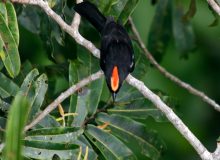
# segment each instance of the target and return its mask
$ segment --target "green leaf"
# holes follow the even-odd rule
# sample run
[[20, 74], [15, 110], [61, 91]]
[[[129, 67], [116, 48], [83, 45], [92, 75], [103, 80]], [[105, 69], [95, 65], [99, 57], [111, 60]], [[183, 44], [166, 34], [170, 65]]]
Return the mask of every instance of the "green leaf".
[[3, 48], [0, 48], [0, 56], [3, 62], [6, 69], [11, 77], [13, 78], [19, 74], [20, 70], [20, 57], [18, 51], [18, 47], [10, 30], [7, 25], [5, 20], [3, 16], [0, 13], [0, 47], [2, 47], [1, 44], [3, 40]]
[[18, 26], [16, 13], [13, 5], [11, 2], [6, 2], [5, 5], [6, 5], [8, 20], [8, 26], [10, 30], [17, 45], [19, 44], [19, 31]]
[[[78, 82], [78, 78], [76, 65], [74, 61], [70, 61], [69, 68], [69, 85], [71, 86], [77, 83]], [[77, 94], [73, 94], [72, 96], [71, 94], [70, 103], [70, 104], [68, 112], [70, 113], [74, 113], [76, 110], [77, 98]], [[70, 126], [71, 126], [71, 125], [73, 121], [73, 116], [68, 116], [67, 125]]]
[[[78, 149], [62, 150], [56, 150], [42, 149], [30, 147], [25, 147], [24, 150], [24, 155], [29, 158], [44, 160], [46, 159], [50, 160], [48, 159], [54, 159], [52, 158], [57, 157], [61, 159], [71, 159], [75, 157], [77, 157]], [[54, 144], [52, 145], [57, 145], [55, 144]]]
[[35, 128], [39, 128], [52, 127], [59, 127], [60, 125], [53, 116], [49, 115], [45, 116], [35, 127]]
[[[114, 104], [114, 106], [107, 110], [109, 112], [107, 113], [121, 115], [128, 117], [133, 118], [137, 120], [141, 119], [145, 119], [150, 116], [156, 120], [154, 121], [161, 122], [167, 122], [167, 119], [165, 115], [159, 110], [148, 100], [138, 91], [136, 89], [134, 90], [129, 90], [127, 91], [131, 94], [125, 94], [123, 91], [123, 94], [118, 96], [117, 100]], [[175, 99], [172, 97], [160, 91], [156, 90], [154, 90], [154, 94], [155, 92], [165, 103], [174, 108], [175, 108], [176, 104], [177, 104]]]
[[37, 69], [33, 69], [32, 71], [28, 73], [28, 74], [25, 78], [20, 88], [20, 92], [24, 95], [27, 95], [30, 89], [33, 85], [34, 80], [39, 74], [38, 70]]
[[112, 16], [117, 20], [123, 24], [125, 24], [127, 22], [128, 18], [132, 13], [137, 5], [139, 1], [140, 0], [109, 0], [103, 1], [91, 0], [91, 2], [95, 4], [100, 10], [104, 15], [108, 16]]
[[183, 8], [180, 3], [177, 2], [173, 7], [173, 33], [176, 46], [177, 50], [181, 53], [182, 56], [186, 56], [188, 52], [192, 51], [195, 47], [195, 37], [192, 25], [190, 21], [184, 21], [183, 18], [184, 15]]
[[20, 89], [20, 93], [25, 96], [30, 100], [31, 107], [28, 120], [29, 122], [39, 113], [40, 109], [41, 106], [44, 100], [45, 95], [48, 87], [47, 81], [48, 81], [46, 74], [43, 74], [40, 76], [35, 80], [35, 79], [39, 74], [38, 70], [36, 69], [32, 69], [34, 70], [30, 71], [24, 80], [22, 84]]
[[0, 2], [0, 13], [8, 24], [8, 20], [7, 17], [8, 19], [7, 14], [7, 10], [5, 4], [6, 3]]
[[[123, 116], [113, 115], [110, 116], [106, 114], [100, 113], [98, 116], [96, 120], [99, 122], [104, 123], [109, 123], [108, 127], [111, 131], [111, 133], [121, 139], [136, 155], [140, 155], [145, 156], [152, 159], [157, 159], [160, 157], [160, 153], [163, 146], [163, 144], [158, 137], [155, 137], [155, 134], [147, 130], [144, 125], [133, 120]], [[140, 159], [140, 158], [141, 157], [137, 158]]]
[[37, 141], [31, 140], [24, 140], [24, 145], [28, 147], [43, 149], [52, 150], [73, 150], [78, 148], [79, 146], [74, 144], [68, 143], [70, 144], [66, 143], [54, 143], [46, 141], [41, 141], [35, 140]]
[[139, 1], [140, 0], [122, 0], [124, 1], [119, 0], [117, 4], [116, 2], [116, 4], [112, 6], [112, 10], [110, 15], [115, 15], [113, 16], [117, 17], [117, 20], [121, 21], [123, 25], [124, 24], [127, 22], [128, 18], [132, 13], [137, 5]]
[[110, 160], [119, 159], [126, 159], [130, 160], [132, 159], [136, 159], [131, 150], [119, 140], [115, 137], [108, 133], [92, 125], [88, 125], [86, 130], [85, 131], [86, 136], [90, 139], [90, 140], [101, 152], [106, 159], [112, 159]]
[[97, 160], [97, 156], [98, 157], [96, 153], [93, 149], [93, 148], [86, 138], [85, 137], [84, 135], [80, 135], [76, 141], [74, 141], [75, 143], [82, 147], [82, 155], [85, 156], [86, 151], [86, 147], [90, 148], [89, 149], [88, 154], [88, 159], [91, 160]]
[[152, 55], [154, 55], [155, 59], [159, 61], [162, 59], [162, 55], [164, 54], [172, 34], [172, 0], [159, 0], [158, 5], [157, 3], [155, 14], [153, 20], [152, 24], [151, 22], [151, 27], [149, 32], [148, 41], [148, 48]]
[[52, 128], [48, 128], [38, 129], [32, 130], [26, 133], [28, 134], [25, 135], [29, 136], [33, 136], [46, 135], [52, 135], [63, 134], [73, 132], [75, 132], [79, 130], [79, 128], [71, 127], [54, 127]]
[[30, 121], [39, 113], [40, 109], [41, 106], [44, 100], [45, 96], [48, 86], [47, 82], [48, 80], [46, 74], [42, 74], [41, 76], [36, 79], [38, 80], [36, 80], [31, 88], [30, 93], [29, 91], [28, 97], [30, 100], [31, 104], [31, 108], [29, 113], [29, 117], [28, 120]]
[[49, 128], [37, 129], [27, 132], [27, 136], [25, 138], [25, 150], [24, 155], [28, 157], [40, 159], [49, 159], [54, 156], [56, 155], [61, 158], [68, 159], [75, 157], [79, 147], [79, 145], [75, 142], [79, 136], [83, 133], [83, 130], [78, 128], [68, 127], [63, 128], [57, 127], [53, 128]]
[[29, 108], [29, 106], [28, 102], [25, 98], [20, 95], [17, 95], [14, 100], [11, 107], [9, 112], [6, 130], [6, 142], [4, 157], [8, 160], [21, 160], [22, 158], [21, 154], [22, 150], [22, 143], [21, 139], [23, 138], [23, 132], [26, 121]]
[[88, 110], [87, 105], [89, 103], [90, 93], [92, 91], [86, 88], [82, 88], [80, 93], [78, 93], [77, 102], [75, 114], [76, 112], [78, 115], [74, 117], [73, 126], [77, 127], [81, 127], [83, 124], [84, 120], [85, 120], [88, 113]]
[[55, 128], [48, 128], [44, 129], [40, 129], [34, 130], [34, 131], [27, 134], [26, 140], [43, 141], [51, 142], [56, 143], [73, 143], [83, 132], [83, 130], [78, 128], [67, 128], [63, 129]]
[[0, 82], [1, 80], [0, 87], [0, 95], [2, 98], [6, 98], [10, 96], [15, 96], [19, 89], [19, 88], [12, 80], [7, 77], [2, 73], [0, 71]]

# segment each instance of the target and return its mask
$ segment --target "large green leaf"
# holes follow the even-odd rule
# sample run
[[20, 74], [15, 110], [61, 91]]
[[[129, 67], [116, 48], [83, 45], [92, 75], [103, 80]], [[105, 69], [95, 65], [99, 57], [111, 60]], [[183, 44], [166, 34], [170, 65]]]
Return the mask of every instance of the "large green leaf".
[[61, 128], [55, 127], [57, 128], [50, 128], [36, 129], [31, 131], [27, 133], [27, 135], [25, 139], [25, 150], [24, 155], [28, 157], [42, 159], [52, 159], [52, 157], [56, 155], [61, 158], [68, 159], [75, 157], [76, 157], [78, 151], [79, 145], [75, 142], [79, 136], [83, 133], [83, 130], [78, 128], [69, 127]]
[[68, 144], [69, 143], [73, 143], [83, 132], [83, 130], [78, 128], [42, 128], [44, 129], [39, 129], [32, 131], [29, 133], [27, 133], [26, 140], [35, 141], [45, 141], [53, 143], [64, 143]]
[[22, 143], [21, 139], [23, 138], [23, 131], [26, 121], [28, 113], [29, 107], [28, 100], [27, 102], [26, 98], [21, 96], [22, 95], [17, 95], [14, 100], [11, 107], [9, 112], [6, 130], [5, 136], [6, 134], [6, 142], [5, 151], [4, 155], [5, 159], [10, 160], [21, 160], [22, 158], [21, 154], [22, 150]]
[[0, 97], [5, 98], [9, 97], [10, 96], [15, 96], [19, 89], [19, 88], [12, 80], [7, 77], [2, 73], [0, 71], [0, 83], [1, 81], [0, 86]]
[[55, 127], [51, 128], [45, 128], [32, 130], [26, 133], [27, 136], [33, 136], [48, 135], [52, 135], [63, 134], [73, 132], [75, 132], [79, 130], [79, 128], [69, 127]]
[[[20, 57], [18, 51], [18, 47], [12, 33], [11, 32], [2, 14], [0, 14], [0, 46], [0, 56], [3, 62], [6, 69], [11, 77], [13, 78], [18, 75], [18, 74], [20, 71]], [[3, 44], [1, 44], [2, 43], [3, 41]], [[3, 45], [3, 49], [2, 47]]]
[[77, 154], [79, 146], [71, 143], [68, 144], [64, 143], [55, 143], [44, 141], [33, 141], [25, 140], [24, 143], [26, 147], [24, 149], [24, 155], [27, 157], [37, 159], [53, 159], [53, 157], [58, 157], [64, 159], [72, 159], [72, 158], [77, 156]]
[[[157, 136], [156, 138], [154, 132], [147, 131], [147, 130], [144, 125], [126, 117], [117, 115], [112, 115], [110, 116], [106, 114], [100, 113], [102, 114], [98, 114], [97, 121], [101, 122], [102, 123], [109, 123], [109, 125], [108, 125], [110, 129], [112, 134], [117, 136], [119, 138], [135, 153], [140, 153], [135, 155], [140, 155], [148, 157], [152, 159], [158, 159], [160, 156], [161, 150], [163, 146], [163, 144]], [[140, 159], [140, 158], [141, 157], [137, 158]]]
[[182, 56], [186, 56], [188, 52], [192, 51], [195, 47], [195, 37], [193, 29], [191, 22], [191, 21], [184, 20], [184, 15], [183, 6], [178, 2], [176, 2], [174, 6], [173, 4], [173, 16], [172, 14], [173, 20], [173, 33], [175, 42], [177, 49], [181, 54]]
[[110, 160], [119, 159], [128, 159], [126, 160], [136, 159], [131, 150], [119, 140], [115, 137], [109, 133], [106, 132], [92, 125], [88, 125], [86, 130], [85, 131], [86, 135], [90, 140], [101, 152], [105, 158]]
[[8, 26], [10, 30], [17, 45], [19, 44], [19, 31], [18, 26], [16, 13], [14, 7], [12, 3], [7, 1], [5, 4], [6, 5], [8, 20]]
[[172, 0], [159, 0], [159, 2], [157, 4], [155, 14], [151, 26], [148, 37], [148, 48], [151, 53], [152, 54], [153, 54], [156, 59], [160, 61], [164, 53], [172, 34]]

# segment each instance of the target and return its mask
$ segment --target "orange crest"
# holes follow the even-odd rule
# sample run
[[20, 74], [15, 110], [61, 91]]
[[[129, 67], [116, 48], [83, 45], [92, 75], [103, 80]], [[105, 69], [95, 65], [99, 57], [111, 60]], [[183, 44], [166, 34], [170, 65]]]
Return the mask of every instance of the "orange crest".
[[118, 67], [116, 66], [115, 65], [112, 71], [111, 82], [111, 87], [112, 91], [115, 91], [113, 92], [117, 91], [117, 90], [119, 86], [119, 78]]

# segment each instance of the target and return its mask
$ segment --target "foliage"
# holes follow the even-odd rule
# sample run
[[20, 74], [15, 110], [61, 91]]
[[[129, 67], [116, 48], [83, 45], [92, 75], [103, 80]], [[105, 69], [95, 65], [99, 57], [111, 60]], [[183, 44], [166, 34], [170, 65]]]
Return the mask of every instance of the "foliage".
[[[151, 116], [156, 122], [166, 122], [165, 116], [136, 90], [125, 83], [117, 96], [116, 102], [112, 102], [108, 89], [103, 78], [93, 82], [81, 89], [66, 100], [59, 106], [65, 110], [61, 113], [56, 110], [49, 114], [35, 126], [23, 135], [23, 131], [25, 124], [34, 120], [39, 113], [63, 91], [86, 77], [99, 70], [99, 61], [90, 54], [87, 50], [80, 46], [53, 21], [39, 8], [32, 6], [28, 6], [15, 5], [7, 1], [8, 2], [0, 2], [0, 83], [0, 107], [1, 111], [0, 118], [0, 126], [4, 131], [7, 120], [6, 132], [1, 134], [1, 139], [6, 144], [4, 156], [12, 160], [14, 155], [17, 159], [87, 159], [91, 160], [100, 159], [155, 159], [159, 159], [162, 153], [166, 147], [163, 141], [156, 132], [149, 127], [143, 121]], [[194, 14], [195, 10], [195, 4], [191, 1], [191, 6], [188, 12], [184, 15], [180, 2], [176, 3], [171, 0], [158, 0], [156, 6], [156, 13], [150, 29], [148, 45], [150, 50], [160, 61], [166, 49], [167, 45], [172, 36], [176, 44], [176, 47], [183, 57], [195, 48], [195, 37], [192, 26], [190, 21]], [[139, 1], [135, 0], [128, 1], [110, 0], [101, 1], [97, 0], [92, 0], [106, 16], [112, 16], [121, 23], [129, 30], [128, 18], [133, 12]], [[68, 23], [70, 23], [73, 17], [73, 2], [68, 0], [49, 0], [50, 7]], [[135, 52], [136, 66], [135, 70], [132, 74], [139, 79], [143, 79], [146, 75], [150, 66], [137, 44], [133, 43]], [[26, 54], [22, 49], [18, 50], [19, 40], [25, 38], [25, 34], [19, 37], [20, 30], [24, 30], [30, 34], [37, 35], [41, 44], [41, 51], [32, 49], [33, 45], [24, 47], [31, 48], [31, 53]], [[81, 33], [95, 44], [99, 45], [99, 38], [97, 33], [86, 21], [82, 20]], [[174, 107], [173, 103], [173, 99], [157, 89], [156, 93], [167, 103]], [[42, 53], [45, 59], [40, 63], [35, 63]], [[70, 116], [62, 118], [66, 123], [58, 119], [66, 114]], [[77, 116], [72, 116], [74, 112]], [[14, 5], [16, 9], [15, 13]]]

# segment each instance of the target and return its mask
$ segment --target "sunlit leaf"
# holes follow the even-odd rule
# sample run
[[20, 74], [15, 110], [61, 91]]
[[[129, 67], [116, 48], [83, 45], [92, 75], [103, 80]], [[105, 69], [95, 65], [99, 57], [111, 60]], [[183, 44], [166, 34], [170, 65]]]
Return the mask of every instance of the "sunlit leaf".
[[8, 26], [10, 30], [17, 45], [19, 44], [19, 31], [18, 26], [16, 13], [13, 5], [11, 2], [6, 2], [5, 5], [6, 5], [8, 20]]
[[23, 130], [26, 122], [28, 110], [29, 110], [29, 106], [28, 102], [25, 98], [20, 95], [17, 95], [14, 100], [10, 109], [7, 122], [6, 133], [6, 142], [4, 157], [8, 160], [21, 160], [22, 158], [21, 153], [22, 155], [22, 143], [21, 141], [23, 137]]
[[108, 133], [92, 125], [88, 125], [86, 131], [85, 130], [86, 135], [90, 140], [100, 151], [106, 159], [112, 159], [110, 160], [119, 159], [130, 159], [128, 160], [136, 159], [131, 150], [119, 140], [115, 137]]
[[[18, 51], [18, 47], [14, 38], [13, 35], [8, 27], [6, 22], [3, 16], [0, 13], [0, 46], [0, 47], [4, 46], [2, 47], [4, 48], [0, 48], [0, 56], [3, 62], [5, 67], [9, 74], [12, 78], [16, 77], [20, 71], [20, 57]], [[3, 41], [3, 44], [1, 44], [2, 43]]]

